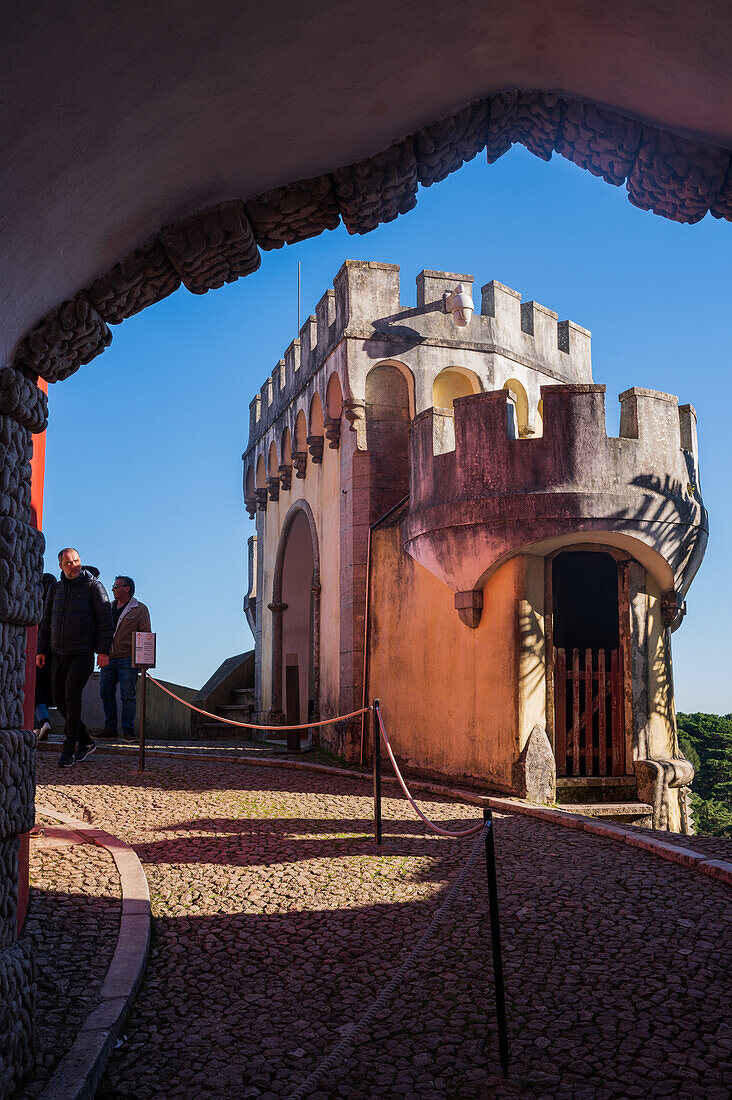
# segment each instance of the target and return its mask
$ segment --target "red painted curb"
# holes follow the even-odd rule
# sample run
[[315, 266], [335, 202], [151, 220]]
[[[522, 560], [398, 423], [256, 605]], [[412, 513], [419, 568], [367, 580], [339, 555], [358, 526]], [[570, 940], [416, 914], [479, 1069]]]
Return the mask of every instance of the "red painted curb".
[[151, 920], [148, 884], [141, 864], [134, 850], [125, 842], [101, 829], [37, 804], [36, 813], [52, 818], [70, 827], [84, 840], [102, 847], [112, 855], [119, 875], [122, 899], [120, 923], [116, 947], [99, 994], [99, 1002], [83, 1022], [71, 1047], [61, 1060], [41, 1095], [40, 1100], [91, 1100], [103, 1075], [125, 1019], [139, 987], [145, 967], [149, 948]]

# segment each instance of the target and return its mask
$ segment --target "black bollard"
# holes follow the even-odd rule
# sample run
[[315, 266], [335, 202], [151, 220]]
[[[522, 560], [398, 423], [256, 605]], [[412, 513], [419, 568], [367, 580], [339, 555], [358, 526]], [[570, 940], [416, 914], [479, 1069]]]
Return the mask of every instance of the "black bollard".
[[381, 737], [378, 712], [379, 700], [374, 698], [372, 713], [372, 737], [373, 759], [373, 784], [375, 840], [377, 845], [382, 844], [382, 817], [381, 794]]
[[500, 1062], [504, 1079], [508, 1079], [509, 1052], [503, 967], [500, 934], [500, 928], [492, 810], [486, 806], [483, 811], [484, 822], [489, 826], [485, 839], [486, 866], [490, 913], [491, 939], [496, 1003], [496, 1013]]

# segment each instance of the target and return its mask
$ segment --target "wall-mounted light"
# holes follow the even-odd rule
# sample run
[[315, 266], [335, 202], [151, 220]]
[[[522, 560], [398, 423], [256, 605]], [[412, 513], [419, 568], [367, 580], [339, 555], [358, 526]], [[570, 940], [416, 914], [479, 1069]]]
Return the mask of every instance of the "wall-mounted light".
[[445, 293], [444, 300], [445, 312], [451, 313], [454, 325], [459, 328], [467, 327], [472, 317], [474, 310], [474, 303], [472, 297], [463, 284], [459, 282], [454, 291]]

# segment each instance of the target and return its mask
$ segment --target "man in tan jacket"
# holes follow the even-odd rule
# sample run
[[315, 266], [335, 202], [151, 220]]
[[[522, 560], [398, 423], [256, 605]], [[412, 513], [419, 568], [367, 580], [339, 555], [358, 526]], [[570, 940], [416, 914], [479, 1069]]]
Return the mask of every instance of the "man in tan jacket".
[[135, 586], [132, 577], [121, 575], [116, 577], [112, 589], [114, 600], [112, 604], [112, 615], [114, 623], [114, 633], [107, 666], [100, 670], [100, 693], [105, 713], [105, 729], [102, 736], [113, 737], [117, 736], [117, 684], [120, 684], [122, 732], [125, 740], [134, 740], [136, 704], [136, 687], [138, 670], [132, 666], [134, 632], [150, 632], [151, 628], [148, 607], [134, 598]]

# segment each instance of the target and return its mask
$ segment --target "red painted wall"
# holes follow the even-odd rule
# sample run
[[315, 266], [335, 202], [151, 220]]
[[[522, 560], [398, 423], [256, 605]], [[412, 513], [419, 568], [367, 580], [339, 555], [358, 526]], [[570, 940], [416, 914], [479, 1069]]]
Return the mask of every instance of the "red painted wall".
[[[33, 452], [31, 460], [31, 514], [30, 523], [41, 530], [42, 522], [45, 469], [46, 432], [33, 436]], [[23, 721], [25, 728], [34, 729], [35, 665], [37, 641], [37, 627], [28, 627], [26, 647], [26, 671], [24, 691]], [[29, 885], [29, 835], [23, 833], [20, 837], [19, 871], [18, 932], [22, 929], [27, 910]], [[47, 393], [47, 383], [39, 377], [37, 386]]]

